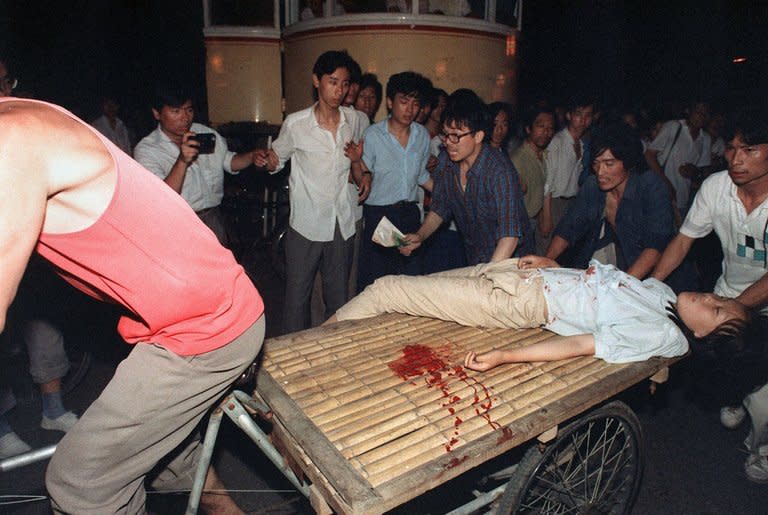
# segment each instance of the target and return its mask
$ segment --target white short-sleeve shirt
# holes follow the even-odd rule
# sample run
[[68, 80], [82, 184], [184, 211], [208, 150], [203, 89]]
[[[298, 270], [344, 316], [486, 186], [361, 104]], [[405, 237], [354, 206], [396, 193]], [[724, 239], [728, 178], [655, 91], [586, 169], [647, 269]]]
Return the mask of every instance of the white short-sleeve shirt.
[[[726, 170], [712, 175], [704, 181], [692, 204], [680, 231], [684, 235], [693, 238], [702, 238], [714, 230], [721, 242], [724, 256], [722, 263], [723, 271], [714, 288], [715, 293], [727, 297], [736, 297], [768, 272], [768, 232], [768, 199], [748, 214], [737, 194], [737, 188], [730, 178]], [[761, 311], [768, 315], [768, 306]]]

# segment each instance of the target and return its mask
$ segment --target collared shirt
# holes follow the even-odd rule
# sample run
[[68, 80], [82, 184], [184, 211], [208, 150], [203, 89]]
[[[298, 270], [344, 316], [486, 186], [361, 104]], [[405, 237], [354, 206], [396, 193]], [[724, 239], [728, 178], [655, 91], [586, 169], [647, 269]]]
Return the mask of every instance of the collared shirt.
[[555, 230], [555, 234], [565, 239], [574, 250], [573, 261], [574, 266], [581, 268], [586, 266], [594, 252], [610, 243], [617, 243], [623, 258], [620, 268], [625, 269], [629, 268], [645, 249], [655, 249], [662, 253], [675, 233], [675, 227], [671, 204], [665, 184], [659, 176], [651, 171], [638, 174], [630, 174], [616, 214], [615, 231], [606, 224], [605, 236], [600, 238], [601, 229], [605, 219], [604, 213], [607, 193], [599, 189], [595, 175], [588, 178]]
[[530, 142], [526, 141], [512, 153], [511, 159], [520, 176], [522, 183], [526, 185], [526, 191], [523, 199], [528, 216], [532, 218], [538, 215], [543, 206], [544, 188], [547, 174], [546, 172], [545, 157], [548, 151], [544, 150], [541, 160], [537, 155]]
[[288, 115], [283, 123], [279, 136], [273, 143], [272, 148], [280, 159], [279, 171], [287, 160], [291, 158], [291, 172], [289, 177], [290, 199], [290, 226], [307, 239], [318, 242], [333, 241], [336, 222], [339, 226], [342, 237], [346, 240], [355, 234], [355, 217], [348, 182], [351, 161], [344, 155], [344, 146], [359, 134], [361, 119], [352, 108], [340, 107], [340, 119], [335, 136], [319, 126], [314, 111], [316, 104], [301, 111]]
[[672, 357], [685, 354], [688, 350], [687, 340], [680, 329], [667, 316], [666, 307], [677, 300], [673, 292], [666, 284], [652, 278], [641, 281], [609, 265], [603, 265], [593, 259], [586, 270], [551, 268], [540, 270], [545, 283], [543, 288], [548, 310], [548, 322], [544, 327], [558, 334], [568, 336], [593, 333], [595, 345], [595, 356], [608, 362], [617, 363], [646, 360], [654, 356]]
[[[664, 164], [664, 172], [676, 191], [676, 200], [678, 208], [685, 209], [688, 204], [690, 193], [690, 179], [683, 177], [679, 172], [679, 167], [687, 163], [700, 167], [709, 166], [711, 162], [711, 137], [702, 129], [695, 140], [691, 136], [690, 130], [685, 120], [673, 120], [665, 123], [654, 140], [650, 143], [649, 148], [658, 152], [657, 159], [660, 165]], [[676, 141], [674, 140], [679, 128], [680, 130]]]
[[366, 205], [383, 206], [403, 201], [418, 201], [419, 185], [426, 183], [431, 178], [425, 166], [429, 157], [430, 143], [428, 132], [422, 125], [415, 122], [411, 123], [408, 141], [405, 149], [388, 129], [388, 118], [369, 127], [364, 134], [364, 151], [363, 160], [374, 175], [370, 196], [366, 201]]
[[461, 185], [460, 164], [450, 161], [446, 151], [441, 152], [438, 165], [433, 175], [434, 183], [431, 210], [445, 220], [453, 217], [464, 238], [468, 262], [472, 264], [490, 261], [499, 240], [504, 237], [515, 237], [520, 238], [514, 255], [524, 255], [531, 252], [532, 247], [530, 226], [523, 203], [517, 172], [507, 156], [484, 143], [481, 150], [466, 176], [467, 181], [465, 190]]
[[[551, 194], [554, 199], [562, 197], [569, 198], [575, 196], [578, 191], [578, 180], [582, 170], [582, 162], [581, 157], [576, 155], [574, 147], [575, 141], [567, 127], [556, 133], [547, 148], [546, 165], [547, 172], [544, 190], [544, 195]], [[578, 145], [582, 145], [581, 140]]]
[[[200, 154], [194, 162], [188, 167], [182, 187], [181, 195], [194, 211], [198, 211], [218, 206], [223, 198], [223, 172], [238, 173], [231, 169], [231, 163], [235, 153], [228, 150], [226, 140], [214, 130], [201, 124], [193, 123], [190, 130], [197, 134], [206, 133], [212, 133], [216, 135], [216, 142], [214, 152], [210, 154]], [[161, 129], [159, 125], [154, 131], [140, 141], [134, 150], [134, 158], [146, 168], [163, 180], [169, 175], [172, 168], [179, 157], [180, 149]]]
[[[705, 180], [697, 194], [680, 230], [682, 234], [692, 238], [702, 238], [714, 230], [720, 240], [724, 256], [722, 263], [723, 272], [716, 282], [714, 292], [725, 297], [736, 297], [768, 272], [767, 260], [768, 234], [768, 200], [764, 201], [748, 215], [737, 193], [737, 188], [726, 171], [713, 174]], [[761, 310], [763, 314], [768, 314], [768, 305]]]

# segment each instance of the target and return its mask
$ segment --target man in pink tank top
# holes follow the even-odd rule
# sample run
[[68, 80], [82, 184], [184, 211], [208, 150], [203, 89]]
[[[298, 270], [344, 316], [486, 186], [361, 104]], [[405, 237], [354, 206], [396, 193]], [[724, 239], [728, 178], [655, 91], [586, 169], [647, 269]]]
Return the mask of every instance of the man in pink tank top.
[[[60, 107], [32, 100], [0, 99], [0, 332], [4, 329], [7, 312], [32, 251], [49, 260], [64, 279], [88, 294], [124, 307], [117, 330], [127, 342], [136, 345], [100, 396], [60, 443], [48, 469], [46, 480], [55, 513], [144, 513], [145, 507], [144, 479], [162, 458], [167, 464], [152, 483], [157, 488], [182, 489], [190, 487], [201, 444], [190, 436], [203, 416], [258, 354], [264, 336], [263, 303], [256, 289], [228, 250], [224, 249], [181, 197], [92, 128]], [[218, 505], [209, 497], [210, 509], [235, 507]], [[210, 473], [208, 486], [218, 480]]]

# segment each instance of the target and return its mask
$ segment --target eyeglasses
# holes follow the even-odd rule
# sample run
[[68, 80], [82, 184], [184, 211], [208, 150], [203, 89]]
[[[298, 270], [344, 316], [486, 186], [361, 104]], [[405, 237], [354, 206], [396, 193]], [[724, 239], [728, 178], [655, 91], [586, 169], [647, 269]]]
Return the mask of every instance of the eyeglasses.
[[458, 134], [454, 133], [446, 133], [444, 131], [441, 135], [444, 141], [451, 142], [449, 143], [455, 144], [459, 143], [462, 138], [468, 135], [475, 133], [477, 131], [466, 131], [468, 132]]
[[0, 87], [5, 88], [15, 89], [16, 88], [18, 84], [18, 80], [15, 78], [8, 76], [2, 76], [4, 77], [0, 77]]

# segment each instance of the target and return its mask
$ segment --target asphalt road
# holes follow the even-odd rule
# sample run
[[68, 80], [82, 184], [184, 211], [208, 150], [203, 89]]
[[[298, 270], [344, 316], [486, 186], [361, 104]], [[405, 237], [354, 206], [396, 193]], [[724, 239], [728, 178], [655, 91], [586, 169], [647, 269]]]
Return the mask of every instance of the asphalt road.
[[[654, 396], [650, 396], [644, 383], [620, 396], [638, 415], [644, 434], [644, 475], [633, 514], [768, 514], [768, 485], [754, 484], [747, 480], [742, 468], [746, 453], [742, 445], [747, 427], [731, 431], [719, 426], [717, 407], [696, 396], [690, 384], [690, 362], [686, 359], [672, 368], [670, 381], [661, 386]], [[235, 499], [246, 512], [292, 514], [312, 512], [309, 505], [262, 455], [257, 448], [225, 419], [217, 446], [215, 464]], [[109, 380], [117, 363], [128, 349], [113, 333], [114, 313], [86, 301], [79, 315], [73, 318], [67, 337], [89, 347], [94, 352], [94, 360], [84, 380], [65, 400], [70, 408], [81, 414]], [[49, 514], [43, 478], [46, 463], [42, 462], [0, 474], [0, 513], [25, 514]], [[8, 418], [23, 438], [36, 447], [54, 443], [59, 435], [39, 428], [40, 402], [32, 386], [21, 373], [15, 384], [20, 403]], [[468, 500], [472, 489], [482, 487], [482, 479], [489, 469], [469, 473], [397, 511], [404, 513], [443, 513]], [[282, 290], [280, 281], [274, 274], [265, 252], [251, 252], [242, 261], [266, 299], [268, 335], [278, 335]], [[148, 508], [154, 514], [184, 513], [186, 494], [150, 494]], [[17, 499], [19, 504], [6, 504]], [[34, 496], [24, 500], [20, 496]]]

